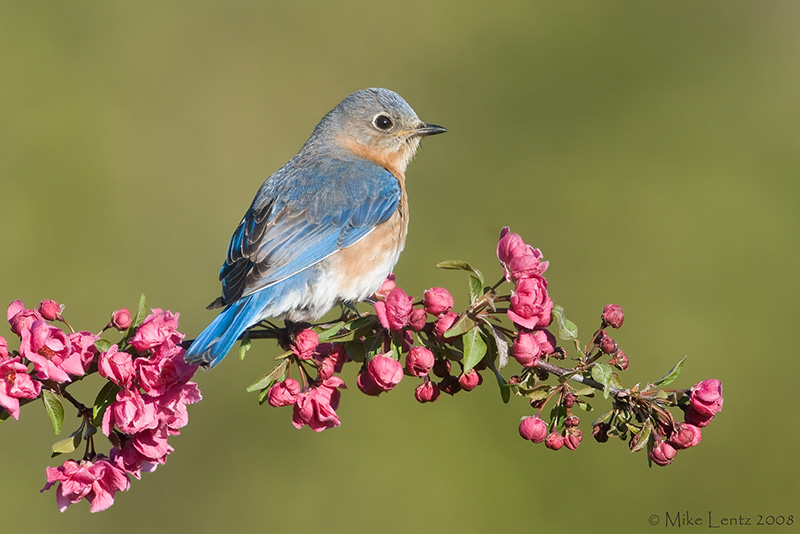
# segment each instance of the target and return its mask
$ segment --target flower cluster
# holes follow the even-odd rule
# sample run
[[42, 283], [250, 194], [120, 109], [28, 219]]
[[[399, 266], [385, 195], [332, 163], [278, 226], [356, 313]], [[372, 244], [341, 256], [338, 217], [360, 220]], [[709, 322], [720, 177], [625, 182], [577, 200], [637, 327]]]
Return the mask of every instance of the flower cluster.
[[[67, 438], [53, 445], [53, 455], [72, 452], [85, 440], [86, 450], [82, 460], [66, 460], [61, 466], [47, 469], [47, 483], [42, 491], [55, 487], [57, 503], [60, 510], [83, 499], [90, 501], [92, 512], [104, 510], [113, 504], [115, 492], [129, 490], [129, 474], [139, 479], [142, 471], [151, 471], [164, 462], [172, 449], [166, 440], [189, 422], [186, 406], [202, 399], [196, 384], [190, 382], [196, 368], [185, 363], [181, 341], [184, 336], [178, 332], [178, 315], [156, 308], [145, 318], [143, 297], [136, 318], [126, 309], [115, 310], [106, 326], [98, 335], [88, 331], [75, 332], [63, 316], [63, 307], [51, 299], [43, 301], [37, 309], [26, 309], [22, 301], [12, 301], [7, 313], [11, 331], [19, 337], [19, 350], [10, 352], [6, 340], [0, 336], [0, 405], [8, 416], [18, 419], [21, 405], [42, 396], [56, 433], [60, 432], [64, 419], [63, 399], [72, 404], [82, 419], [80, 427]], [[95, 373], [106, 379], [92, 407], [82, 404], [67, 391], [69, 384]], [[96, 452], [94, 435], [99, 427], [112, 444], [108, 455]], [[101, 337], [106, 330], [122, 332], [122, 339], [115, 345]], [[59, 327], [56, 323], [62, 323], [69, 332]]]
[[[521, 236], [503, 228], [495, 251], [504, 275], [493, 287], [485, 287], [482, 274], [464, 261], [443, 262], [439, 267], [469, 272], [470, 304], [462, 313], [454, 311], [454, 298], [445, 287], [427, 289], [418, 300], [399, 287], [393, 274], [388, 277], [373, 297], [375, 315], [345, 315], [336, 323], [284, 333], [283, 346], [287, 351], [280, 365], [249, 387], [273, 406], [294, 406], [293, 425], [320, 431], [341, 425], [337, 410], [345, 381], [336, 375], [349, 360], [360, 364], [356, 385], [365, 395], [376, 396], [395, 389], [404, 377], [422, 379], [414, 388], [415, 399], [422, 403], [437, 401], [443, 392], [450, 395], [475, 388], [483, 382], [481, 372], [490, 369], [497, 378], [505, 403], [513, 393], [527, 398], [537, 413], [522, 419], [517, 430], [522, 438], [554, 450], [576, 450], [583, 438], [576, 409], [591, 410], [587, 400], [600, 391], [614, 399], [612, 410], [596, 419], [592, 426], [592, 436], [600, 443], [612, 436], [627, 440], [632, 451], [647, 449], [650, 460], [657, 465], [670, 464], [677, 451], [700, 443], [701, 430], [722, 407], [721, 386], [717, 380], [703, 381], [690, 390], [664, 389], [678, 375], [683, 359], [668, 376], [643, 388], [623, 389], [619, 372], [628, 370], [629, 360], [609, 331], [623, 326], [624, 312], [616, 303], [604, 306], [599, 326], [588, 345], [582, 348], [577, 337], [577, 327], [564, 316], [563, 308], [554, 305], [544, 275], [549, 265], [541, 251], [524, 242]], [[571, 370], [554, 364], [567, 358], [568, 350], [558, 344], [556, 333], [561, 340], [574, 343], [577, 363]], [[511, 356], [521, 367], [520, 371], [506, 380], [500, 373]], [[676, 423], [668, 409], [682, 408], [686, 422]], [[563, 378], [553, 385], [547, 381], [551, 373]], [[512, 287], [506, 295], [498, 289], [506, 282]], [[297, 368], [299, 381], [288, 376]]]

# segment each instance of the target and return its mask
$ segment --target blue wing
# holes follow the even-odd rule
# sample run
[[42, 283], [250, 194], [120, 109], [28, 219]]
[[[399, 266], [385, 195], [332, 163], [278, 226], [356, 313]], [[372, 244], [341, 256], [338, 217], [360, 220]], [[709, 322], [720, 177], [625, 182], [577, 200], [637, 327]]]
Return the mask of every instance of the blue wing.
[[395, 177], [384, 168], [364, 160], [326, 158], [317, 160], [292, 161], [265, 182], [232, 237], [225, 262], [220, 273], [223, 288], [222, 296], [209, 307], [227, 305], [288, 278], [314, 265], [338, 250], [350, 246], [365, 236], [376, 226], [388, 220], [397, 208], [401, 195], [400, 185]]

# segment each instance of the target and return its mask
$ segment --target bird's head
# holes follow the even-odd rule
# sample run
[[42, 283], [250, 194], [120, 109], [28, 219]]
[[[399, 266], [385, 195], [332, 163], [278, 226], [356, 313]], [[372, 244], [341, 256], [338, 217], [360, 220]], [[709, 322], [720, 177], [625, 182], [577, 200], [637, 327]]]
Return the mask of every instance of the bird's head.
[[338, 147], [379, 164], [386, 168], [399, 177], [403, 176], [406, 166], [413, 156], [422, 137], [445, 132], [444, 127], [424, 123], [402, 97], [389, 89], [371, 88], [358, 91], [348, 96], [330, 112], [320, 123], [315, 134], [321, 134]]

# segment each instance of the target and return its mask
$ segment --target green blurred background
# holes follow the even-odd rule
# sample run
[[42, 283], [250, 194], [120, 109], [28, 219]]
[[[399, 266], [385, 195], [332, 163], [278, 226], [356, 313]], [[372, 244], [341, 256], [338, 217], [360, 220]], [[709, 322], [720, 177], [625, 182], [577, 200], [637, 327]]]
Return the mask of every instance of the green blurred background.
[[[508, 225], [546, 253], [551, 294], [588, 335], [605, 303], [621, 303], [627, 316], [617, 339], [632, 361], [625, 383], [656, 379], [688, 353], [680, 386], [716, 376], [725, 386], [725, 410], [705, 432], [701, 447], [682, 453], [670, 468], [648, 468], [643, 453], [633, 456], [617, 441], [602, 446], [587, 438], [576, 453], [549, 451], [518, 439], [516, 422], [531, 410], [521, 398], [504, 407], [491, 379], [475, 391], [423, 406], [413, 401], [411, 379], [377, 400], [351, 389], [342, 395], [342, 428], [318, 434], [290, 426], [291, 411], [260, 407], [244, 388], [279, 352], [270, 342], [259, 343], [243, 363], [232, 356], [212, 372], [197, 375], [203, 394], [166, 465], [137, 482], [106, 512], [90, 516], [85, 502], [59, 515], [53, 492], [39, 495], [54, 436], [38, 403], [0, 427], [0, 494], [7, 531], [222, 532], [252, 530], [275, 532], [486, 532], [507, 527], [529, 530], [615, 532], [649, 528], [648, 516], [681, 511], [705, 517], [799, 514], [796, 415], [798, 267], [800, 144], [800, 4], [793, 2], [473, 2], [193, 2], [3, 2], [0, 6], [0, 304], [19, 298], [31, 306], [48, 297], [67, 304], [67, 318], [79, 328], [99, 329], [116, 307], [133, 307], [143, 291], [150, 305], [180, 312], [183, 330], [193, 338], [214, 316], [203, 307], [219, 293], [217, 274], [231, 233], [262, 180], [296, 152], [320, 117], [348, 93], [369, 86], [386, 86], [402, 94], [424, 120], [447, 126], [449, 134], [426, 140], [407, 173], [412, 215], [408, 244], [396, 271], [403, 288], [416, 295], [435, 284], [466, 291], [463, 275], [433, 268], [441, 259], [467, 259], [494, 277], [499, 273], [493, 251], [501, 226]], [[75, 389], [90, 401], [96, 381]]]

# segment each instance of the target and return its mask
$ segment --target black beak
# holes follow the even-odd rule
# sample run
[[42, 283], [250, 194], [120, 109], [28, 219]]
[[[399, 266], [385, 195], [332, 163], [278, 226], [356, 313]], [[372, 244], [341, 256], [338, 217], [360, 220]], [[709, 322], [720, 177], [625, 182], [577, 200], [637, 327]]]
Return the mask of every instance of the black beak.
[[420, 137], [439, 134], [443, 133], [447, 131], [444, 127], [432, 124], [427, 124], [423, 123], [421, 126], [413, 130], [412, 137]]

